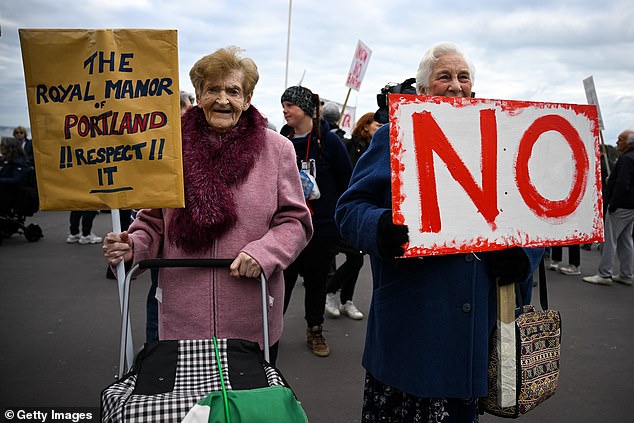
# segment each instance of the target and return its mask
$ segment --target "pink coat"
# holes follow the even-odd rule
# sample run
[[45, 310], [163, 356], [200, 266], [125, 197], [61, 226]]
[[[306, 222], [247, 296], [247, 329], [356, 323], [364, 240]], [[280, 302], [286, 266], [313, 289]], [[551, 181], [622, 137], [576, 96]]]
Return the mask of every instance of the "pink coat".
[[[268, 310], [270, 343], [277, 343], [282, 333], [284, 293], [283, 271], [299, 254], [307, 244], [313, 233], [310, 214], [305, 202], [296, 163], [295, 151], [292, 142], [267, 128], [263, 150], [244, 183], [234, 188], [233, 193], [237, 211], [237, 224], [218, 239], [210, 240], [208, 249], [195, 256], [168, 242], [165, 235], [175, 209], [145, 209], [140, 211], [128, 231], [133, 244], [135, 262], [151, 258], [235, 258], [241, 250], [254, 258], [261, 265], [268, 282], [269, 306]], [[259, 279], [235, 278], [230, 276], [228, 268], [165, 268], [160, 270], [157, 297], [159, 301], [159, 339], [208, 339], [214, 336], [222, 338], [240, 338], [263, 343], [261, 312], [261, 293]]]

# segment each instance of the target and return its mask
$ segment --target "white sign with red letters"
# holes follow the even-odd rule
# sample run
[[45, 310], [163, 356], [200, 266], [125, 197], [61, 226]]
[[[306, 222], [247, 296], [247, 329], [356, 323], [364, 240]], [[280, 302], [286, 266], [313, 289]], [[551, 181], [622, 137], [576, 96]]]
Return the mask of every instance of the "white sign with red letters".
[[589, 243], [602, 240], [603, 232], [597, 110], [595, 106], [519, 101], [401, 95], [390, 95], [390, 124], [393, 217], [394, 222], [408, 225], [410, 241], [406, 249], [405, 257], [492, 250], [514, 246], [541, 246]]
[[361, 83], [363, 79], [368, 66], [372, 51], [366, 44], [359, 40], [355, 52], [346, 81], [346, 87], [359, 91]]

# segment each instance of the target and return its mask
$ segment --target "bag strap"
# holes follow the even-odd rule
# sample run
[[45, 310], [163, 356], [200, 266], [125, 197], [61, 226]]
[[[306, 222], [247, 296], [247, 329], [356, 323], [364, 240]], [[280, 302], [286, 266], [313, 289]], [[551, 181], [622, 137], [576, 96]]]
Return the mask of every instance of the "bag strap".
[[[543, 310], [547, 310], [549, 305], [548, 302], [548, 298], [546, 276], [545, 263], [542, 255], [538, 268], [538, 285], [540, 305]], [[521, 310], [521, 304], [522, 294], [518, 283], [515, 284], [516, 302], [516, 307]]]
[[227, 393], [226, 386], [224, 380], [223, 372], [222, 368], [222, 364], [217, 343], [217, 339], [214, 335], [212, 338], [214, 346], [215, 357], [217, 366], [219, 370], [219, 374], [220, 378], [222, 394], [224, 406], [225, 417], [227, 423], [231, 423], [230, 413], [229, 408]]
[[548, 309], [548, 298], [546, 276], [545, 265], [544, 260], [543, 255], [539, 265], [539, 276], [538, 281], [539, 285], [539, 289], [540, 305], [544, 311]]
[[308, 136], [307, 140], [306, 155], [305, 162], [308, 163], [309, 161], [309, 155], [311, 143], [312, 133], [312, 131], [311, 131]]

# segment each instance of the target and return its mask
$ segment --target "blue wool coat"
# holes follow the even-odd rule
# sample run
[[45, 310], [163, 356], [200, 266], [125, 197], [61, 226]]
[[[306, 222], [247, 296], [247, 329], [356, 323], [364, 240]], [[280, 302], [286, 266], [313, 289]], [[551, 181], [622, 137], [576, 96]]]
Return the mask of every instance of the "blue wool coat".
[[[482, 397], [487, 395], [488, 338], [497, 318], [495, 280], [487, 271], [486, 267], [474, 254], [460, 254], [407, 259], [385, 259], [380, 257], [377, 242], [377, 223], [384, 211], [391, 209], [389, 146], [389, 126], [385, 125], [377, 131], [367, 151], [359, 160], [353, 172], [349, 187], [337, 204], [336, 221], [343, 237], [354, 246], [369, 253], [372, 267], [373, 293], [368, 317], [363, 366], [381, 382], [413, 395], [428, 398], [461, 398]], [[544, 249], [524, 249], [529, 258], [531, 273], [521, 279], [522, 292], [526, 293], [532, 284], [530, 277], [542, 256]]]

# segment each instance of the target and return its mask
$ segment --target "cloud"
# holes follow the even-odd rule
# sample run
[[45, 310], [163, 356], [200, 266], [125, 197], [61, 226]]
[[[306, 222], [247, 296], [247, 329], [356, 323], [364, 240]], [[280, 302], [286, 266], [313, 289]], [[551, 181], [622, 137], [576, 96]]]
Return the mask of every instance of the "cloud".
[[[348, 91], [344, 84], [357, 41], [361, 40], [372, 49], [372, 57], [360, 91], [351, 91], [349, 104], [357, 107], [358, 114], [376, 110], [376, 95], [387, 82], [399, 82], [414, 75], [423, 52], [435, 42], [446, 40], [457, 42], [471, 56], [477, 67], [475, 90], [479, 97], [572, 103], [586, 103], [582, 79], [593, 75], [606, 129], [604, 138], [611, 143], [622, 129], [633, 127], [634, 79], [634, 4], [628, 0], [589, 1], [583, 0], [512, 2], [501, 0], [432, 2], [358, 0], [344, 1], [324, 0], [320, 2], [295, 0], [292, 9], [288, 85], [302, 83], [325, 97], [343, 103]], [[198, 58], [220, 47], [238, 44], [257, 64], [261, 75], [253, 102], [279, 128], [283, 123], [279, 98], [285, 87], [287, 34], [289, 4], [287, 0], [248, 1], [244, 0], [195, 0], [184, 3], [165, 0], [70, 1], [25, 0], [0, 3], [0, 71], [3, 75], [0, 85], [3, 101], [0, 105], [0, 125], [28, 124], [28, 113], [17, 28], [169, 28], [178, 30], [180, 87], [193, 92], [188, 75], [189, 69]]]

